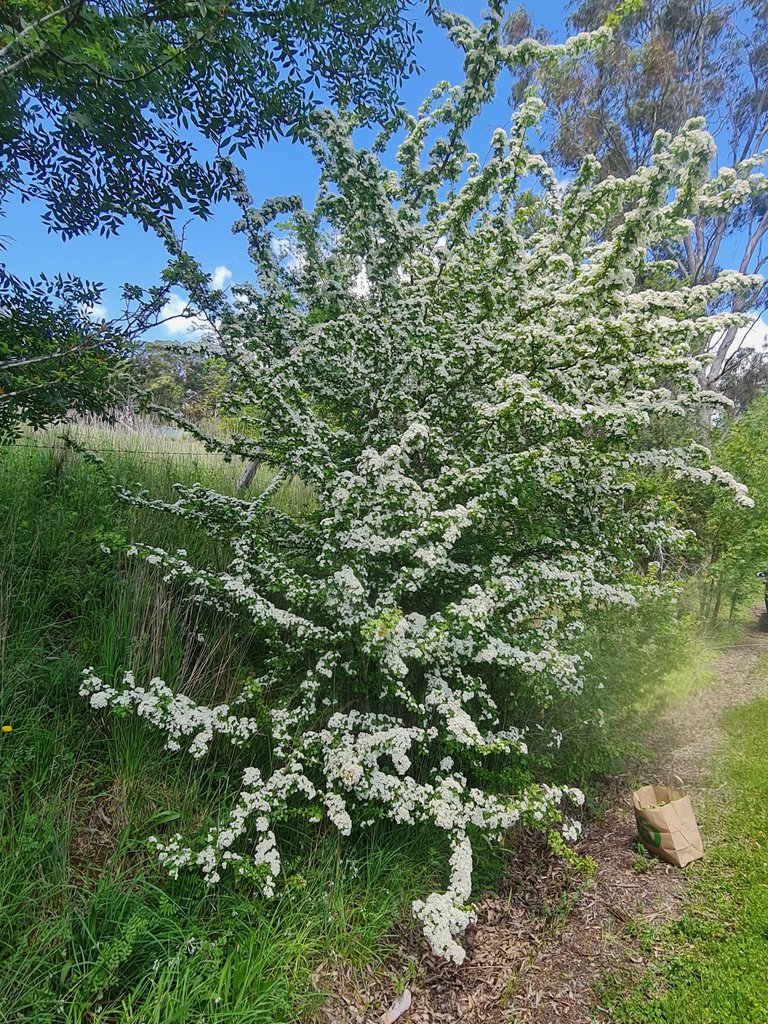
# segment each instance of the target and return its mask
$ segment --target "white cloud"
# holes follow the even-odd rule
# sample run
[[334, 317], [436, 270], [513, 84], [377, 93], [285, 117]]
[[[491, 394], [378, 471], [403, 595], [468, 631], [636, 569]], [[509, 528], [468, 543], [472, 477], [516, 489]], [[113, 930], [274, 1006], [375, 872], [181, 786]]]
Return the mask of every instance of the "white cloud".
[[[188, 302], [180, 292], [171, 292], [167, 301], [161, 310], [160, 315], [166, 334], [170, 337], [185, 337], [192, 338], [210, 332], [211, 328], [210, 321], [205, 317], [191, 311]], [[215, 267], [211, 273], [211, 285], [214, 290], [224, 290], [232, 277], [232, 271], [225, 265], [220, 265]]]
[[368, 296], [371, 290], [370, 281], [367, 273], [367, 269], [364, 264], [354, 279], [350, 288], [352, 295], [358, 298], [364, 298]]
[[768, 347], [768, 321], [763, 315], [745, 328], [741, 328], [737, 330], [737, 338], [740, 338], [742, 344], [755, 349], [765, 348]]
[[271, 247], [277, 259], [281, 262], [285, 261], [289, 270], [293, 272], [299, 272], [304, 269], [306, 262], [306, 256], [300, 249], [295, 239], [291, 236], [283, 236], [277, 237], [273, 236], [270, 242]]
[[164, 329], [169, 337], [190, 336], [196, 336], [210, 330], [210, 324], [206, 318], [191, 312], [187, 301], [180, 293], [172, 292], [168, 300], [162, 308], [160, 314]]
[[232, 277], [232, 271], [224, 265], [221, 265], [214, 268], [212, 275], [212, 287], [217, 290], [223, 290]]
[[100, 322], [108, 320], [109, 316], [107, 308], [104, 303], [99, 301], [83, 307], [83, 312], [92, 320], [96, 322]]
[[[752, 323], [736, 329], [735, 335], [727, 353], [730, 357], [743, 348], [750, 348], [756, 350], [768, 348], [768, 321], [763, 317], [754, 318]], [[713, 336], [711, 352], [716, 351], [719, 344], [724, 337], [724, 332], [718, 332]]]

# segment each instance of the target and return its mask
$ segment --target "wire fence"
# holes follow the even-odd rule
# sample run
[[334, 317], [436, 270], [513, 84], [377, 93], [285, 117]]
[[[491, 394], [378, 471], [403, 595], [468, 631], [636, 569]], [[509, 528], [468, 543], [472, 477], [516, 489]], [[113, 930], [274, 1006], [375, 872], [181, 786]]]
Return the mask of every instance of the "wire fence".
[[[96, 447], [80, 442], [90, 452], [112, 454], [124, 454], [166, 458], [211, 457], [214, 453], [209, 452], [202, 448], [190, 449], [183, 451], [176, 451], [168, 449], [123, 448], [107, 447]], [[63, 450], [67, 447], [63, 444], [14, 442], [8, 448], [16, 448], [52, 450]]]

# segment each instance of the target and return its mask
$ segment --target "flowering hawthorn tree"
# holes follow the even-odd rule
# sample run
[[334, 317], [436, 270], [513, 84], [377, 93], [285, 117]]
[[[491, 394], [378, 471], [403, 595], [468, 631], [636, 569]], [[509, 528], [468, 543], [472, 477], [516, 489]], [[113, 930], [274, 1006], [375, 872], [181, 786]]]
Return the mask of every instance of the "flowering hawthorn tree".
[[[170, 510], [232, 546], [226, 572], [191, 564], [185, 554], [141, 545], [135, 553], [189, 586], [192, 599], [245, 613], [263, 647], [262, 669], [229, 704], [203, 707], [160, 680], [104, 682], [88, 669], [81, 690], [93, 706], [130, 709], [168, 734], [167, 747], [200, 758], [218, 735], [255, 753], [233, 808], [197, 845], [179, 836], [154, 843], [170, 871], [197, 864], [212, 883], [228, 868], [253, 877], [269, 896], [281, 867], [273, 824], [289, 805], [304, 801], [317, 819], [323, 812], [343, 835], [383, 817], [397, 823], [429, 822], [446, 832], [451, 845], [449, 886], [412, 907], [435, 951], [460, 963], [464, 954], [457, 938], [471, 921], [472, 837], [500, 834], [518, 822], [579, 834], [570, 809], [584, 798], [575, 790], [539, 783], [505, 787], [484, 771], [526, 765], [528, 738], [515, 713], [522, 706], [545, 709], [582, 690], [586, 651], [580, 639], [585, 609], [603, 603], [633, 604], [644, 585], [637, 566], [683, 538], [653, 492], [654, 473], [722, 483], [746, 504], [745, 489], [712, 465], [701, 446], [659, 447], [650, 428], [656, 418], [683, 415], [709, 398], [697, 384], [696, 340], [740, 320], [732, 314], [706, 315], [719, 294], [755, 283], [726, 272], [713, 284], [654, 291], [650, 253], [661, 240], [684, 238], [697, 209], [734, 205], [744, 198], [728, 173], [708, 179], [714, 143], [696, 121], [674, 138], [659, 134], [652, 163], [628, 178], [599, 181], [591, 159], [565, 189], [525, 141], [543, 110], [532, 96], [514, 114], [510, 131], [496, 130], [484, 164], [468, 151], [465, 134], [506, 64], [573, 59], [600, 34], [549, 48], [529, 40], [509, 49], [499, 44], [500, 9], [478, 31], [458, 16], [446, 19], [454, 41], [465, 50], [465, 85], [436, 88], [416, 117], [402, 114], [395, 172], [383, 162], [395, 129], [367, 149], [355, 148], [351, 119], [324, 114], [314, 141], [323, 179], [313, 212], [285, 199], [246, 212], [240, 227], [248, 236], [258, 281], [211, 315], [219, 344], [234, 368], [237, 386], [230, 403], [250, 417], [252, 438], [205, 439], [209, 449], [274, 466], [274, 481], [256, 498], [234, 498], [199, 487], [180, 488], [173, 504], [127, 494], [129, 500]], [[290, 518], [271, 501], [282, 482], [295, 474], [312, 489], [314, 506], [305, 516]], [[276, 244], [271, 221], [290, 214], [293, 251]], [[191, 274], [193, 298], [212, 309], [202, 278]]]

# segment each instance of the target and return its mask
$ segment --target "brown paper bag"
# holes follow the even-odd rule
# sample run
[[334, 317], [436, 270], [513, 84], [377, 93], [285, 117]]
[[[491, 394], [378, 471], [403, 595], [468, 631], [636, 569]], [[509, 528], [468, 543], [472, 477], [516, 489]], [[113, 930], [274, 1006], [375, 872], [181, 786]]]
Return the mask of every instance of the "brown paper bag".
[[640, 840], [651, 852], [674, 865], [683, 867], [703, 856], [703, 845], [689, 798], [684, 790], [659, 786], [647, 785], [633, 792], [632, 796]]

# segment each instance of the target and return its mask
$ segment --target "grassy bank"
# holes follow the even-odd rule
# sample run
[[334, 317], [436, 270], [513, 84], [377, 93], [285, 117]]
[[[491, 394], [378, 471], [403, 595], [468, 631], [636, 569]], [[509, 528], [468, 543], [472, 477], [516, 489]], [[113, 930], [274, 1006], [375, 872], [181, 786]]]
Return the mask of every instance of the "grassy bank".
[[711, 783], [714, 795], [701, 816], [704, 833], [708, 840], [705, 858], [692, 872], [688, 902], [680, 920], [660, 931], [649, 931], [644, 938], [654, 958], [654, 968], [628, 986], [626, 979], [610, 981], [614, 1024], [764, 1024], [768, 1021], [768, 757], [768, 701], [729, 710], [723, 722], [731, 741], [713, 765]]
[[[189, 758], [163, 752], [159, 737], [139, 721], [95, 715], [77, 694], [81, 669], [90, 663], [115, 672], [130, 666], [169, 678], [191, 693], [221, 692], [250, 665], [248, 643], [214, 615], [185, 603], [146, 566], [101, 550], [119, 537], [189, 549], [190, 557], [223, 558], [204, 534], [192, 535], [174, 518], [131, 508], [115, 499], [92, 466], [46, 439], [43, 446], [0, 451], [0, 721], [13, 729], [0, 735], [0, 886], [0, 1017], [3, 1021], [150, 1024], [296, 1021], [314, 1000], [311, 970], [332, 953], [359, 967], [382, 956], [387, 935], [412, 896], [429, 891], [434, 871], [418, 836], [408, 831], [373, 834], [347, 844], [341, 858], [337, 837], [286, 831], [281, 840], [288, 852], [283, 893], [271, 905], [255, 899], [247, 884], [230, 879], [212, 891], [191, 873], [174, 882], [159, 872], [145, 841], [149, 834], [201, 826], [226, 795], [227, 754], [192, 767]], [[170, 497], [175, 479], [232, 490], [238, 472], [195, 450], [187, 439], [105, 433], [89, 436], [119, 479]], [[306, 498], [295, 485], [278, 496], [286, 509], [296, 510]]]

